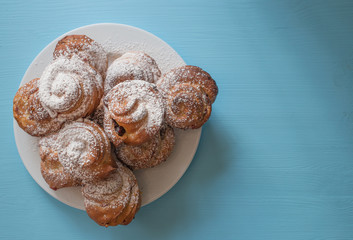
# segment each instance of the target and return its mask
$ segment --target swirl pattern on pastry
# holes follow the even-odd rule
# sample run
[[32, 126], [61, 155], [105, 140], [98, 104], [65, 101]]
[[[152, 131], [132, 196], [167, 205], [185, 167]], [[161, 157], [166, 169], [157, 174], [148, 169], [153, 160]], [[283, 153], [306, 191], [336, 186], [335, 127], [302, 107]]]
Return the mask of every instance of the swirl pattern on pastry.
[[116, 148], [116, 154], [119, 160], [120, 160], [133, 169], [140, 169], [153, 167], [158, 165], [163, 162], [168, 158], [171, 153], [174, 146], [175, 139], [174, 130], [170, 126], [164, 125], [156, 136], [146, 142], [136, 146], [132, 145], [122, 144]]
[[51, 134], [45, 137], [44, 137], [39, 140], [39, 151], [41, 159], [41, 173], [44, 179], [47, 183], [51, 189], [56, 190], [61, 188], [74, 186], [78, 186], [82, 183], [79, 179], [75, 179], [65, 172], [63, 167], [59, 160], [58, 151], [55, 147], [55, 143], [57, 139], [57, 134]]
[[64, 56], [70, 58], [74, 55], [76, 55], [82, 60], [86, 62], [93, 67], [104, 77], [106, 73], [108, 65], [108, 59], [107, 54], [101, 45], [97, 42], [85, 35], [69, 35], [61, 39], [57, 44], [53, 54], [54, 59]]
[[106, 227], [120, 225], [118, 224], [126, 225], [130, 223], [141, 206], [141, 200], [140, 193], [137, 181], [133, 173], [128, 168], [123, 166], [120, 162], [117, 162], [118, 169], [111, 173], [107, 178], [87, 183], [82, 188], [82, 193], [84, 198], [84, 202], [87, 214], [96, 222], [100, 225]]
[[47, 141], [47, 145], [51, 148], [56, 150], [59, 161], [63, 167], [63, 171], [69, 175], [74, 179], [80, 179], [83, 183], [95, 179], [104, 178], [115, 169], [115, 162], [112, 158], [111, 153], [111, 148], [109, 140], [102, 129], [96, 124], [86, 119], [84, 122], [67, 122], [62, 129], [55, 134], [56, 140], [51, 142]]
[[36, 78], [27, 83], [20, 87], [15, 96], [13, 102], [13, 114], [19, 126], [25, 131], [29, 134], [33, 136], [43, 136], [51, 132], [57, 131], [64, 122], [59, 119], [53, 119], [40, 102], [38, 94], [38, 84], [39, 78]]
[[155, 84], [140, 80], [135, 80], [131, 81], [125, 81], [115, 86], [104, 98], [104, 128], [108, 136], [116, 147], [123, 142], [134, 145], [141, 144], [151, 138], [158, 133], [162, 125], [164, 118], [164, 106], [163, 99], [158, 90]]
[[161, 73], [155, 60], [151, 57], [145, 53], [141, 52], [127, 52], [112, 62], [107, 71], [106, 78], [104, 84], [104, 90], [105, 94], [109, 92], [114, 86], [124, 81], [129, 80], [143, 80], [151, 83], [155, 83], [161, 75]]
[[75, 120], [79, 118], [84, 117], [92, 113], [99, 103], [103, 93], [103, 84], [101, 75], [99, 74], [87, 64], [74, 56], [70, 59], [64, 58], [59, 58], [46, 67], [38, 83], [39, 90], [38, 93], [40, 101], [43, 106], [49, 113], [53, 117], [66, 120]]
[[184, 129], [193, 129], [201, 127], [209, 118], [212, 110], [212, 104], [215, 100], [218, 93], [218, 88], [215, 82], [210, 75], [199, 67], [187, 65], [182, 67], [176, 68], [163, 75], [157, 82], [158, 89], [161, 91], [166, 101], [166, 121], [173, 127]]

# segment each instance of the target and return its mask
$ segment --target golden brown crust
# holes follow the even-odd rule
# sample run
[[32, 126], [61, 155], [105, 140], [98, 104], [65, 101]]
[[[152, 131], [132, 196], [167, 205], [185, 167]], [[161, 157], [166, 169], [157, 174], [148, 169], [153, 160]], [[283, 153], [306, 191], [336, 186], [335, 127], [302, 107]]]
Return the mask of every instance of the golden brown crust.
[[139, 80], [135, 80], [131, 81], [126, 81], [115, 86], [104, 98], [104, 129], [108, 136], [115, 146], [119, 146], [123, 142], [127, 144], [136, 145], [141, 144], [150, 139], [158, 133], [163, 123], [164, 117], [164, 105], [162, 97], [154, 84]]
[[134, 218], [136, 213], [137, 213], [141, 206], [141, 193], [138, 186], [136, 179], [131, 171], [130, 172], [131, 178], [135, 179], [134, 182], [134, 186], [132, 187], [132, 191], [129, 203], [125, 208], [121, 214], [121, 216], [119, 220], [118, 221], [119, 224], [124, 225], [128, 225]]
[[105, 227], [114, 226], [121, 224], [129, 224], [140, 207], [141, 203], [140, 191], [139, 190], [136, 178], [131, 171], [120, 163], [117, 162], [118, 167], [116, 171], [113, 172], [105, 179], [89, 182], [84, 185], [82, 189], [82, 193], [84, 197], [84, 201], [87, 214], [96, 222], [100, 225]]
[[72, 178], [70, 175], [65, 172], [63, 167], [59, 160], [58, 154], [57, 150], [53, 148], [53, 140], [55, 143], [57, 135], [55, 133], [40, 139], [39, 144], [39, 151], [41, 159], [41, 173], [44, 179], [47, 183], [51, 189], [55, 190], [66, 187], [79, 186], [81, 185], [81, 181], [77, 179]]
[[166, 101], [166, 121], [173, 127], [184, 129], [193, 129], [201, 127], [209, 118], [212, 110], [212, 104], [215, 100], [218, 93], [218, 88], [215, 82], [210, 75], [199, 67], [187, 65], [185, 66], [173, 69], [161, 77], [157, 83], [158, 88], [162, 93]]
[[[65, 53], [72, 54], [75, 52], [85, 51], [87, 47], [87, 45], [89, 45], [95, 41], [85, 35], [70, 35], [66, 36], [58, 41], [53, 53], [54, 58], [57, 58], [65, 54]], [[87, 58], [86, 61], [88, 60]]]
[[49, 114], [43, 107], [40, 102], [38, 95], [38, 84], [39, 78], [36, 78], [27, 83], [20, 87], [15, 96], [13, 102], [13, 114], [19, 126], [25, 131], [29, 134], [33, 136], [43, 136], [51, 132], [57, 131], [63, 123], [63, 122], [57, 119], [53, 119]]
[[70, 58], [74, 55], [78, 55], [81, 59], [89, 64], [97, 70], [101, 74], [104, 79], [105, 77], [108, 65], [108, 60], [107, 55], [102, 46], [92, 39], [85, 35], [69, 35], [58, 41], [53, 54], [54, 59], [64, 56]]
[[140, 169], [153, 167], [158, 165], [163, 162], [168, 158], [171, 153], [174, 146], [175, 139], [174, 130], [169, 126], [166, 125], [161, 128], [160, 132], [156, 134], [156, 136], [146, 142], [136, 146], [132, 145], [122, 144], [116, 148], [116, 153], [119, 160], [120, 160], [133, 169]]
[[141, 193], [141, 191], [139, 191], [138, 189], [134, 191], [134, 198], [138, 198], [137, 203], [136, 205], [135, 201], [129, 201], [131, 202], [130, 207], [130, 212], [124, 219], [121, 224], [122, 225], [127, 225], [134, 219], [135, 215], [139, 210], [141, 206], [142, 198], [140, 197]]

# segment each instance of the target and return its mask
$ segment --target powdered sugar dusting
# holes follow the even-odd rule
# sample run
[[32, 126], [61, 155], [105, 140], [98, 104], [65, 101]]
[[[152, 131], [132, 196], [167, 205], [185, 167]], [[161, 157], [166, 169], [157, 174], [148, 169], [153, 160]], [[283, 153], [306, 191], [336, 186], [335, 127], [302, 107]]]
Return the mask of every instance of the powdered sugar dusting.
[[74, 55], [78, 56], [82, 60], [88, 63], [93, 67], [104, 77], [107, 69], [108, 59], [107, 54], [101, 45], [97, 42], [85, 35], [68, 35], [58, 42], [57, 47], [54, 52], [54, 58], [63, 56], [69, 58], [70, 58]]
[[30, 81], [20, 88], [16, 94], [14, 100], [14, 116], [17, 121], [21, 127], [28, 133], [33, 136], [42, 136], [59, 129], [63, 122], [57, 119], [53, 119], [42, 105], [39, 99], [38, 94], [38, 84], [39, 78]]
[[98, 103], [102, 94], [103, 82], [101, 75], [99, 74], [87, 64], [81, 61], [78, 57], [74, 56], [70, 59], [62, 57], [57, 59], [48, 66], [44, 71], [38, 83], [39, 89], [39, 98], [44, 108], [49, 112], [52, 117], [62, 118], [66, 120], [73, 120], [90, 114]]
[[168, 94], [172, 88], [174, 88], [176, 85], [183, 84], [189, 85], [195, 88], [199, 91], [207, 95], [207, 97], [211, 100], [212, 104], [215, 100], [218, 93], [218, 88], [215, 81], [212, 78], [207, 72], [196, 66], [187, 65], [177, 68], [173, 69], [162, 76], [156, 83], [159, 90], [164, 94]]
[[106, 38], [102, 43], [102, 47], [103, 46], [108, 55], [109, 62], [111, 62], [125, 53], [133, 51], [138, 51], [143, 52], [147, 54], [153, 58], [156, 62], [162, 74], [163, 74], [176, 67], [183, 66], [181, 65], [185, 65], [179, 61], [175, 61], [175, 59], [180, 59], [179, 55], [175, 52], [171, 52], [169, 46], [162, 46], [160, 45], [156, 46], [148, 44], [146, 40], [142, 39], [134, 41], [127, 41], [118, 36], [114, 36], [110, 38]]
[[[158, 132], [163, 122], [164, 116], [164, 104], [162, 96], [159, 93], [155, 84], [139, 80], [135, 80], [131, 81], [125, 81], [115, 86], [108, 94], [105, 98], [105, 102], [107, 106], [107, 113], [120, 125], [124, 127], [129, 135], [141, 136], [147, 134], [149, 138]], [[109, 136], [116, 135], [114, 127], [110, 124], [105, 124], [105, 130]]]
[[114, 172], [116, 173], [113, 173], [103, 180], [101, 180], [86, 184], [84, 190], [86, 194], [93, 195], [96, 200], [106, 200], [104, 195], [111, 195], [122, 190], [123, 183], [123, 179], [120, 173], [118, 172]]
[[184, 129], [191, 128], [199, 128], [207, 121], [211, 113], [211, 106], [217, 95], [218, 89], [216, 84], [209, 74], [198, 67], [189, 65], [174, 69], [162, 76], [157, 82], [157, 86], [166, 100], [166, 117], [167, 121], [171, 126]]
[[113, 87], [117, 84], [124, 81], [129, 80], [133, 80], [137, 79], [142, 80], [149, 82], [154, 83], [158, 80], [161, 75], [161, 73], [154, 59], [142, 52], [127, 52], [112, 62], [108, 69], [106, 78], [104, 84], [104, 92], [107, 93]]
[[[119, 122], [126, 123], [132, 123], [140, 121], [146, 117], [146, 127], [147, 129], [155, 125], [159, 126], [163, 123], [164, 106], [162, 98], [159, 94], [154, 84], [145, 82], [140, 80], [133, 81], [126, 81], [117, 85], [112, 92], [111, 91], [107, 97], [110, 101], [108, 107], [110, 111], [114, 113], [114, 117], [119, 118]], [[137, 105], [137, 107], [133, 106]]]
[[135, 176], [131, 171], [119, 162], [117, 162], [118, 169], [110, 174], [107, 178], [85, 184], [82, 188], [82, 193], [84, 198], [84, 202], [88, 215], [99, 224], [103, 226], [114, 226], [118, 224], [128, 224], [134, 217], [140, 206], [140, 193]]
[[174, 145], [175, 137], [173, 128], [167, 126], [163, 126], [159, 133], [151, 139], [143, 144], [134, 146], [134, 145], [121, 144], [116, 150], [117, 157], [126, 164], [134, 169], [138, 169], [147, 168], [153, 167], [161, 163], [166, 160], [172, 151]]
[[42, 161], [41, 164], [41, 172], [43, 177], [50, 187], [55, 190], [64, 187], [75, 186], [80, 184], [80, 179], [74, 179], [72, 176], [65, 172], [63, 167], [59, 160], [58, 153], [58, 149], [54, 148], [56, 147], [57, 134], [51, 134], [51, 135], [41, 138], [39, 142], [40, 150], [40, 156]]
[[88, 58], [89, 60], [89, 62], [93, 62], [92, 66], [95, 67], [104, 77], [106, 72], [108, 64], [108, 59], [107, 54], [101, 45], [94, 41], [89, 45], [87, 47], [86, 51], [83, 51], [79, 53], [82, 54], [81, 58]]
[[117, 170], [110, 174], [107, 178], [87, 183], [82, 189], [83, 196], [85, 197], [85, 205], [103, 205], [110, 208], [125, 207], [128, 203], [131, 195], [132, 181], [131, 177], [128, 173], [129, 170], [122, 166], [119, 166]]
[[111, 164], [108, 162], [104, 163], [106, 154], [110, 154], [110, 144], [108, 139], [101, 129], [92, 123], [86, 120], [85, 122], [71, 122], [66, 124], [59, 132], [55, 134], [55, 141], [51, 138], [45, 138], [40, 142], [44, 146], [49, 146], [57, 152], [58, 158], [66, 173], [76, 179], [81, 179], [82, 181], [86, 181], [94, 179], [101, 175], [102, 175], [102, 168], [97, 167], [103, 164]]

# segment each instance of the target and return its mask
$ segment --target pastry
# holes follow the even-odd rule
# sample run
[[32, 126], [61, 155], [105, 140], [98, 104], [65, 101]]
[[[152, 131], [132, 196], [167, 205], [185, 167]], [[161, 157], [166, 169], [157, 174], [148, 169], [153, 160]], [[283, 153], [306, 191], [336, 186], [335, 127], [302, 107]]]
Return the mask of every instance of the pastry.
[[199, 67], [187, 65], [182, 67], [176, 68], [163, 75], [157, 82], [157, 86], [165, 98], [166, 104], [166, 122], [173, 127], [184, 129], [195, 129], [200, 127], [209, 119], [212, 108], [212, 104], [215, 100], [218, 92], [218, 88], [215, 82], [210, 75]]
[[103, 80], [108, 66], [108, 59], [107, 54], [101, 45], [92, 39], [84, 35], [68, 35], [59, 41], [56, 46], [53, 55], [54, 59], [64, 56], [70, 58], [74, 55], [76, 55], [82, 60], [86, 62], [96, 69], [102, 76]]
[[165, 161], [171, 153], [174, 146], [175, 139], [174, 130], [170, 126], [164, 125], [158, 134], [146, 142], [136, 146], [132, 145], [122, 144], [117, 147], [115, 151], [118, 158], [120, 160], [133, 169], [140, 169], [153, 167]]
[[47, 183], [51, 189], [56, 190], [61, 188], [75, 186], [79, 186], [81, 183], [80, 179], [75, 179], [65, 172], [63, 167], [59, 160], [58, 151], [55, 147], [56, 146], [55, 142], [57, 139], [58, 134], [51, 134], [45, 137], [44, 137], [39, 140], [39, 151], [41, 159], [41, 173], [44, 179]]
[[140, 193], [137, 181], [133, 173], [127, 168], [117, 161], [117, 169], [108, 176], [107, 178], [86, 183], [82, 188], [82, 192], [84, 199], [84, 204], [88, 215], [98, 224], [106, 227], [120, 225], [118, 224], [126, 225], [130, 223], [141, 206], [141, 200]]
[[65, 58], [59, 58], [46, 67], [38, 83], [39, 90], [38, 91], [39, 99], [43, 107], [47, 110], [51, 117], [61, 119], [64, 121], [71, 120], [75, 120], [82, 117], [85, 117], [92, 113], [99, 103], [103, 94], [103, 81], [101, 75], [98, 73], [86, 63], [81, 61], [78, 57], [74, 56], [69, 59]]
[[107, 71], [106, 78], [104, 84], [104, 90], [105, 94], [109, 92], [111, 88], [120, 83], [127, 80], [143, 80], [151, 83], [155, 83], [161, 75], [160, 71], [155, 60], [151, 57], [145, 53], [141, 52], [127, 52], [112, 62]]
[[157, 89], [156, 85], [142, 80], [134, 80], [132, 81], [125, 81], [115, 86], [104, 98], [104, 129], [108, 136], [115, 146], [119, 145], [123, 142], [127, 144], [138, 145], [150, 139], [160, 131], [164, 118], [164, 105], [162, 97]]
[[[64, 172], [74, 179], [77, 179], [84, 183], [85, 182], [106, 177], [111, 172], [115, 169], [115, 161], [112, 159], [110, 142], [102, 129], [96, 124], [88, 120], [81, 122], [67, 122], [60, 131], [54, 134], [51, 139], [49, 138], [42, 139], [42, 145], [45, 144], [46, 148], [50, 148], [48, 152], [57, 152], [57, 154], [47, 154], [49, 159], [53, 161], [52, 157], [57, 158], [62, 166]], [[54, 137], [56, 141], [51, 141]]]
[[20, 88], [16, 94], [13, 103], [13, 114], [19, 126], [32, 136], [39, 136], [40, 169], [43, 178], [51, 189], [55, 190], [66, 187], [80, 186], [87, 214], [98, 224], [106, 227], [130, 224], [141, 206], [141, 194], [137, 180], [132, 170], [153, 167], [165, 161], [171, 154], [175, 141], [174, 128], [188, 129], [199, 128], [209, 119], [214, 101], [218, 93], [217, 85], [209, 74], [197, 66], [185, 66], [173, 69], [161, 77], [161, 72], [155, 60], [144, 52], [128, 52], [113, 61], [108, 69], [108, 56], [101, 45], [85, 35], [68, 35], [58, 42], [53, 53], [53, 61], [45, 69], [40, 78], [34, 79]]
[[42, 105], [39, 100], [38, 93], [38, 84], [39, 78], [36, 78], [27, 83], [20, 87], [15, 96], [13, 102], [13, 114], [19, 126], [25, 131], [32, 136], [43, 136], [51, 132], [57, 131], [63, 123], [63, 121], [59, 119], [53, 119], [50, 115]]

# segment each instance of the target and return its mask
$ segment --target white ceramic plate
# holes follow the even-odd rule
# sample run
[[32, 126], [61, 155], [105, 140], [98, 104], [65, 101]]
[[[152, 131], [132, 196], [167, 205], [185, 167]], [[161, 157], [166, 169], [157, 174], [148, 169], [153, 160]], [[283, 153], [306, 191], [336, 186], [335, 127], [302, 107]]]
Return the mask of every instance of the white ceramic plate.
[[[52, 54], [58, 40], [69, 34], [85, 34], [103, 45], [109, 55], [111, 61], [127, 51], [134, 50], [144, 51], [155, 59], [160, 68], [163, 73], [175, 67], [185, 65], [183, 59], [166, 43], [157, 37], [150, 33], [140, 29], [126, 25], [106, 23], [90, 25], [75, 29], [57, 38], [41, 51], [28, 68], [22, 80], [21, 85], [25, 84], [34, 78], [40, 77], [42, 72], [52, 59]], [[185, 172], [192, 160], [198, 145], [201, 133], [201, 129], [196, 130], [182, 131], [176, 130], [176, 144], [173, 152], [166, 162], [154, 168], [135, 171], [136, 176], [141, 190], [143, 194], [142, 199], [142, 206], [152, 202], [162, 196], [175, 185]], [[36, 182], [47, 192], [53, 197], [66, 204], [73, 207], [84, 210], [83, 198], [78, 187], [65, 188], [54, 191], [50, 189], [42, 177], [40, 171], [40, 161], [38, 145], [38, 138], [32, 137], [23, 131], [14, 119], [14, 132], [17, 146], [19, 153], [26, 168]]]

